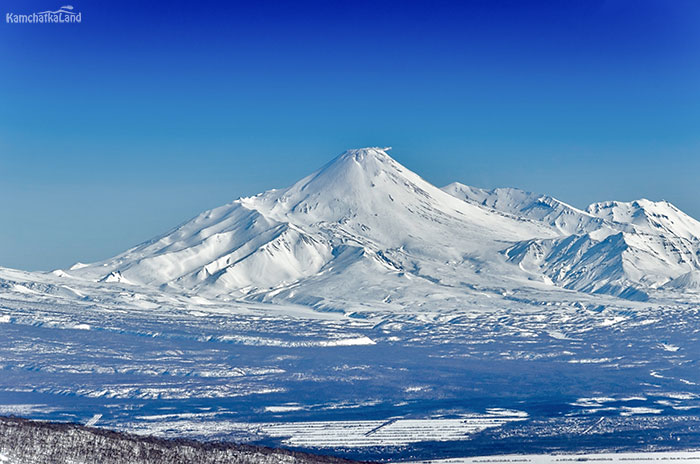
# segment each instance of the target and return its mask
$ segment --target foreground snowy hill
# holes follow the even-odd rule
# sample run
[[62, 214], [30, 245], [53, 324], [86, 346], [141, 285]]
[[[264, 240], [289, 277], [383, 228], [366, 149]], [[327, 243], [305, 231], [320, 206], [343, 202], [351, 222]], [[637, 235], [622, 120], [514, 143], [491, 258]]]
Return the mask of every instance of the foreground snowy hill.
[[189, 440], [167, 440], [150, 437], [144, 437], [86, 427], [74, 424], [29, 421], [17, 418], [0, 417], [0, 463], [17, 464], [90, 463], [111, 464], [209, 464], [350, 464], [354, 462], [330, 456], [316, 455], [269, 448], [228, 443], [205, 443]]
[[643, 200], [630, 203], [613, 202], [593, 204], [585, 212], [552, 198], [512, 189], [483, 190], [456, 183], [439, 190], [391, 158], [383, 148], [351, 149], [287, 189], [273, 190], [205, 212], [169, 232], [106, 261], [89, 265], [78, 264], [66, 272], [71, 276], [97, 281], [129, 283], [195, 293], [207, 297], [300, 303], [319, 308], [350, 309], [369, 305], [399, 308], [429, 300], [438, 305], [490, 292], [500, 295], [514, 288], [553, 286], [593, 293], [606, 293], [632, 299], [647, 299], [649, 291], [666, 285], [666, 289], [694, 288], [693, 272], [700, 270], [700, 224], [668, 203]]

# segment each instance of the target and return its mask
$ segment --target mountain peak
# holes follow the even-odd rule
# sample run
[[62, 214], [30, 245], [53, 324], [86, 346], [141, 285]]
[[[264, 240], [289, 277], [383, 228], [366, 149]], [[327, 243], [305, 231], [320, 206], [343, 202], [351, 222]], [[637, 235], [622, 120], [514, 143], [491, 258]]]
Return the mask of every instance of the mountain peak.
[[337, 164], [356, 163], [361, 166], [366, 167], [374, 163], [380, 163], [384, 164], [397, 162], [387, 153], [392, 147], [386, 147], [382, 148], [378, 147], [367, 147], [363, 148], [353, 149], [346, 150], [326, 165], [328, 166]]
[[638, 230], [648, 233], [661, 233], [673, 235], [695, 241], [700, 240], [700, 222], [689, 216], [667, 201], [652, 201], [644, 198], [630, 202], [610, 201], [595, 203], [588, 206], [587, 211], [596, 216], [612, 222], [633, 224]]
[[386, 152], [391, 148], [368, 147], [347, 150], [336, 157], [315, 172], [302, 179], [287, 189], [272, 191], [265, 195], [243, 200], [248, 207], [263, 211], [269, 216], [277, 220], [288, 221], [288, 214], [296, 214], [302, 212], [308, 220], [319, 221], [337, 221], [343, 218], [359, 215], [369, 218], [375, 217], [381, 213], [385, 216], [399, 205], [413, 204], [417, 201], [425, 201], [435, 195], [446, 195], [392, 158]]
[[354, 155], [365, 156], [369, 155], [382, 156], [389, 156], [387, 152], [393, 148], [391, 147], [381, 147], [375, 146], [377, 147], [366, 147], [362, 148], [350, 149], [346, 150], [342, 155], [350, 154]]

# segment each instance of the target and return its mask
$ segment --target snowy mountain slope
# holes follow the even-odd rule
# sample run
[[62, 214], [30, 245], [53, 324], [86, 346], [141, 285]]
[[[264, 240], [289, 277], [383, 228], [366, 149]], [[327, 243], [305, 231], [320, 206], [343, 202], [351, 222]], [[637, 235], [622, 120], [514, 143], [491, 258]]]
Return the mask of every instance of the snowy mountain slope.
[[499, 298], [517, 288], [535, 292], [554, 287], [592, 293], [604, 293], [632, 299], [645, 299], [648, 292], [700, 267], [700, 224], [667, 202], [597, 203], [583, 211], [551, 197], [508, 188], [485, 190], [454, 183], [440, 190], [392, 159], [383, 148], [367, 148], [347, 151], [289, 188], [272, 190], [207, 211], [163, 235], [103, 262], [76, 266], [65, 272], [70, 276], [95, 281], [142, 285], [221, 299], [240, 299], [278, 303], [297, 303], [325, 309], [400, 308], [426, 304], [435, 306], [479, 301], [485, 293]]
[[628, 247], [624, 256], [626, 266], [625, 271], [632, 281], [656, 287], [685, 273], [700, 269], [700, 223], [666, 201], [653, 202], [644, 199], [631, 202], [609, 202], [592, 204], [586, 209], [590, 213], [614, 223], [631, 226], [632, 230], [622, 235]]
[[[554, 198], [510, 188], [486, 190], [453, 183], [443, 189], [449, 193], [468, 202], [481, 205], [500, 212], [543, 222], [565, 236], [549, 239], [532, 239], [521, 242], [505, 251], [509, 261], [536, 275], [544, 275], [556, 285], [581, 291], [607, 293], [630, 298], [645, 298], [646, 294], [641, 290], [656, 288], [684, 274], [700, 268], [700, 223], [682, 212], [668, 202], [653, 202], [646, 200], [631, 202], [605, 202], [590, 205], [585, 212], [568, 205]], [[686, 280], [680, 279], [673, 288], [681, 288]]]
[[514, 188], [498, 188], [490, 190], [468, 186], [457, 182], [444, 186], [443, 190], [460, 199], [498, 211], [520, 217], [531, 219], [545, 223], [564, 235], [579, 234], [601, 229], [605, 229], [607, 225], [603, 219], [562, 202], [552, 197], [528, 192]]
[[[506, 250], [505, 254], [510, 262], [517, 263], [521, 268], [533, 273], [546, 275], [554, 284], [570, 289], [594, 293], [605, 293], [632, 299], [644, 300], [649, 296], [637, 288], [635, 279], [629, 275], [628, 256], [631, 252], [624, 233], [617, 233], [609, 236], [602, 240], [596, 240], [589, 234], [568, 236], [563, 238], [546, 240], [531, 240], [520, 243]], [[644, 256], [656, 265], [659, 261], [653, 256]]]
[[[548, 226], [501, 215], [487, 209], [461, 201], [433, 186], [392, 159], [383, 149], [371, 148], [345, 152], [322, 168], [287, 189], [269, 191], [204, 213], [164, 235], [134, 248], [110, 260], [88, 266], [80, 265], [67, 272], [75, 276], [96, 280], [111, 279], [146, 285], [163, 285], [170, 288], [190, 290], [210, 296], [247, 296], [264, 299], [281, 293], [304, 302], [315, 297], [303, 291], [301, 280], [312, 277], [314, 282], [324, 281], [326, 286], [337, 286], [352, 294], [372, 280], [390, 279], [389, 287], [410, 286], [405, 274], [414, 276], [427, 286], [422, 295], [435, 291], [428, 288], [445, 279], [444, 262], [454, 262], [446, 280], [458, 280], [455, 272], [463, 262], [479, 261], [482, 267], [503, 265], [506, 261], [498, 254], [505, 244], [533, 237], [550, 238], [556, 235]], [[311, 293], [330, 295], [321, 288]], [[288, 285], [298, 289], [283, 291]]]
[[700, 271], [694, 270], [681, 275], [665, 284], [664, 288], [673, 290], [688, 291], [700, 291]]
[[[220, 278], [222, 269], [239, 270], [235, 284], [240, 287], [250, 285], [252, 279], [275, 281], [290, 277], [297, 278], [305, 272], [314, 273], [331, 254], [328, 245], [290, 225], [272, 220], [239, 204], [232, 204], [203, 213], [164, 236], [138, 246], [107, 262], [71, 269], [70, 274], [96, 279], [118, 276], [129, 282], [148, 285], [176, 285], [185, 288]], [[272, 273], [265, 272], [274, 260], [274, 269]], [[251, 274], [251, 268], [259, 270], [257, 274]]]
[[[549, 239], [535, 239], [527, 240], [507, 249], [506, 254], [509, 261], [536, 275], [544, 275], [556, 285], [581, 291], [607, 293], [630, 298], [647, 298], [643, 289], [654, 289], [699, 267], [700, 223], [666, 201], [654, 202], [644, 199], [632, 202], [606, 202], [591, 204], [585, 212], [551, 197], [511, 188], [487, 190], [454, 183], [442, 189], [468, 202], [484, 206], [500, 212], [543, 222], [561, 233], [564, 237]], [[675, 288], [684, 288], [682, 283], [690, 278], [676, 282]]]
[[531, 272], [545, 274], [557, 285], [581, 291], [606, 293], [627, 297], [634, 294], [636, 299], [645, 295], [637, 290], [658, 288], [671, 280], [700, 268], [698, 254], [700, 243], [667, 234], [654, 234], [639, 232], [621, 232], [610, 235], [601, 240], [594, 232], [581, 235], [572, 235], [564, 238], [543, 240], [536, 239], [522, 242], [505, 251], [510, 261]]
[[690, 241], [700, 240], [700, 222], [687, 215], [667, 201], [654, 202], [646, 199], [641, 199], [633, 202], [624, 202], [610, 201], [591, 204], [587, 209], [588, 213], [615, 223], [631, 224], [636, 232], [676, 237]]

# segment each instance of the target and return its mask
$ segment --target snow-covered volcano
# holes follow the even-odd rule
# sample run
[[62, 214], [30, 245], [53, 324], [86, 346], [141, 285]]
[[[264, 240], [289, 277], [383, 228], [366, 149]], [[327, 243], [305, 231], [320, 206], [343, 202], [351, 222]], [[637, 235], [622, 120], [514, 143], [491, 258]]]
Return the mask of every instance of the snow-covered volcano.
[[666, 202], [598, 203], [584, 212], [550, 197], [509, 189], [485, 190], [454, 184], [440, 190], [392, 159], [383, 148], [369, 148], [347, 151], [287, 189], [271, 190], [203, 213], [171, 231], [104, 262], [75, 266], [66, 272], [76, 277], [162, 287], [212, 297], [294, 302], [320, 307], [396, 304], [413, 305], [430, 300], [448, 302], [477, 292], [492, 291], [502, 294], [512, 288], [553, 286], [639, 298], [644, 292], [700, 268], [698, 257], [700, 224]]

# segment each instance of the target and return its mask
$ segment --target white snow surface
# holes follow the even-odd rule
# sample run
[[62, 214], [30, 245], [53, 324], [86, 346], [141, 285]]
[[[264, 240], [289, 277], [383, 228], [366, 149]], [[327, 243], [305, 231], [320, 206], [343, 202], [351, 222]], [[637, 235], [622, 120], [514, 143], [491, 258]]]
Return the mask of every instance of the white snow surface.
[[482, 189], [465, 185], [455, 181], [442, 189], [459, 199], [500, 212], [510, 214], [518, 218], [526, 218], [545, 223], [563, 235], [579, 234], [596, 230], [605, 229], [607, 225], [603, 219], [576, 208], [549, 196], [532, 193], [514, 188], [498, 188], [491, 190]]
[[559, 233], [561, 237], [546, 239], [530, 239], [516, 244], [505, 251], [508, 260], [534, 275], [543, 275], [555, 285], [586, 292], [611, 294], [631, 299], [647, 299], [649, 291], [663, 286], [668, 289], [684, 290], [697, 288], [697, 270], [700, 265], [700, 223], [665, 201], [654, 202], [644, 199], [632, 202], [604, 202], [592, 204], [584, 211], [566, 204], [554, 198], [511, 188], [485, 190], [454, 183], [443, 188], [448, 192], [471, 203], [480, 205], [502, 213], [543, 222]]
[[[645, 301], [650, 291], [700, 268], [700, 224], [667, 202], [648, 201], [595, 203], [585, 212], [553, 198], [510, 188], [485, 190], [454, 183], [440, 190], [394, 160], [381, 148], [350, 149], [289, 188], [273, 190], [206, 211], [170, 231], [103, 262], [75, 265], [60, 275], [100, 282], [146, 286], [222, 300], [247, 300], [281, 303], [297, 303], [320, 309], [358, 310], [370, 305], [376, 308], [398, 309], [418, 303], [436, 306], [489, 293], [499, 297], [512, 288], [558, 287], [592, 293], [603, 293]], [[682, 280], [663, 288], [676, 289]]]

